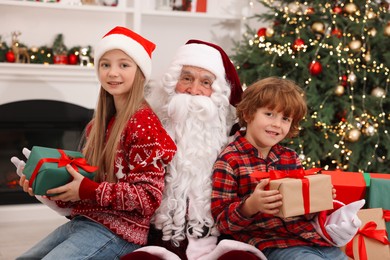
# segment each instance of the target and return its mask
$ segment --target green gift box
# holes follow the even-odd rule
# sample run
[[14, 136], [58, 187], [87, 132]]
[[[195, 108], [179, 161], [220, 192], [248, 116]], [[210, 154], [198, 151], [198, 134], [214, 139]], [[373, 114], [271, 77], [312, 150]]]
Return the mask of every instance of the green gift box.
[[36, 146], [34, 146], [24, 168], [23, 173], [29, 181], [30, 186], [33, 190], [34, 194], [39, 195], [46, 195], [47, 190], [64, 185], [71, 181], [72, 177], [67, 171], [65, 166], [69, 164], [81, 174], [89, 179], [93, 179], [94, 173], [97, 169], [97, 167], [89, 166], [82, 153], [76, 151], [72, 151]]
[[[371, 181], [371, 186], [368, 199], [368, 206], [371, 208], [381, 208], [385, 210], [390, 210], [390, 179], [384, 179], [372, 178]], [[390, 221], [386, 223], [386, 227], [388, 234], [390, 234]]]

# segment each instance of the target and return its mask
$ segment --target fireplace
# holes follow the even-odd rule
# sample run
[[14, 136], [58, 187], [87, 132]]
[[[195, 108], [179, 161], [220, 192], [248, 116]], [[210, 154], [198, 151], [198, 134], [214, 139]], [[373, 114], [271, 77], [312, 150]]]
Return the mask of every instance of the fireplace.
[[27, 65], [9, 64], [0, 64], [0, 86], [0, 205], [36, 203], [39, 201], [24, 192], [18, 184], [19, 178], [16, 173], [16, 169], [10, 161], [11, 156], [16, 156], [21, 159], [26, 160], [22, 152], [23, 146], [30, 149], [34, 146], [41, 146], [71, 150], [77, 150], [81, 136], [85, 126], [92, 117], [94, 108], [97, 98], [99, 87], [92, 68], [73, 66], [58, 66], [54, 65], [48, 66], [32, 64]]

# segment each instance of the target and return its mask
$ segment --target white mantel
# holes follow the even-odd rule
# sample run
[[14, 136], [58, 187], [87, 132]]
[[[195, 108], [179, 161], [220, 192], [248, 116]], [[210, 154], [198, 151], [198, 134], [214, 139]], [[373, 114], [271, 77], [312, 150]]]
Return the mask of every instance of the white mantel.
[[39, 99], [48, 100], [53, 100], [66, 102], [90, 109], [94, 109], [96, 104], [100, 87], [93, 67], [89, 67], [66, 65], [23, 64], [7, 63], [0, 63], [0, 105], [18, 101]]

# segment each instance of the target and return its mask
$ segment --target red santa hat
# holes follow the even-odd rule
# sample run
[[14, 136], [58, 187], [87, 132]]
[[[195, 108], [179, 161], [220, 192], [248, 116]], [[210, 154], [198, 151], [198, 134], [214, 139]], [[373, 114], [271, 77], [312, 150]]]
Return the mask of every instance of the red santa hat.
[[95, 68], [97, 69], [100, 58], [109, 50], [117, 49], [121, 50], [131, 57], [139, 67], [143, 73], [146, 79], [145, 83], [150, 79], [152, 66], [151, 63], [151, 57], [156, 45], [153, 43], [127, 28], [118, 26], [108, 32], [100, 41], [95, 48], [94, 59]]
[[225, 79], [229, 84], [231, 88], [230, 104], [234, 106], [241, 100], [242, 91], [243, 92], [237, 72], [233, 64], [226, 53], [221, 47], [211, 43], [193, 39], [190, 40], [184, 45], [179, 48], [172, 62], [181, 65], [186, 65], [199, 67], [207, 70], [213, 73], [218, 78]]

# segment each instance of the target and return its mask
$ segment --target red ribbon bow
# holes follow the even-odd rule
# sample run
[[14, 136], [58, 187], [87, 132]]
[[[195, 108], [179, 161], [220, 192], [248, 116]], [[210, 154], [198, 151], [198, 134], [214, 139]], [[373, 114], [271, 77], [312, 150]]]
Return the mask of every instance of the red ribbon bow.
[[301, 168], [302, 169], [288, 170], [270, 170], [270, 172], [268, 172], [254, 171], [250, 176], [258, 179], [269, 178], [272, 180], [284, 178], [288, 178], [301, 179], [302, 183], [302, 193], [304, 205], [304, 210], [305, 214], [311, 213], [310, 212], [310, 187], [309, 180], [304, 177], [310, 175], [314, 175], [317, 173], [322, 169], [320, 168], [314, 168], [307, 170], [305, 170]]
[[268, 172], [254, 171], [250, 176], [259, 179], [269, 178], [272, 180], [284, 178], [291, 178], [302, 179], [306, 176], [311, 175], [313, 175], [317, 173], [322, 169], [320, 168], [314, 168], [307, 170], [305, 170], [301, 168], [302, 169], [288, 170], [271, 170]]
[[58, 163], [58, 168], [63, 167], [69, 164], [70, 164], [77, 172], [79, 167], [87, 172], [92, 172], [97, 171], [98, 167], [88, 165], [88, 164], [85, 158], [80, 157], [74, 158], [67, 155], [63, 150], [59, 149], [57, 149], [60, 154], [60, 158], [43, 158], [39, 160], [29, 180], [29, 186], [32, 187], [32, 185], [35, 179], [38, 174], [39, 170], [44, 163]]
[[[385, 245], [389, 245], [390, 243], [387, 238], [387, 232], [385, 229], [381, 230], [376, 230], [377, 226], [377, 225], [374, 221], [370, 221], [360, 229], [358, 231], [356, 235], [356, 236], [360, 236], [358, 238], [358, 251], [360, 260], [368, 260], [366, 247], [365, 244], [364, 237], [371, 238], [375, 240], [380, 242]], [[353, 242], [354, 238], [346, 245], [346, 249], [345, 251], [347, 255], [348, 256], [353, 259], [354, 259], [353, 247]]]
[[390, 220], [390, 210], [383, 210], [383, 219], [386, 221], [384, 222], [389, 222]]

